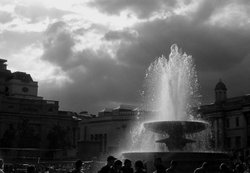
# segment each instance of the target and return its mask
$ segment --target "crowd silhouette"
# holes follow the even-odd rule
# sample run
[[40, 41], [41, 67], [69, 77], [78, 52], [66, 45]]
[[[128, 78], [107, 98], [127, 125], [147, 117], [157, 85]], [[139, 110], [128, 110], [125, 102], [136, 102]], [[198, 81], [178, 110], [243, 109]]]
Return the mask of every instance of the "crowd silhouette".
[[[0, 173], [54, 173], [58, 172], [65, 173], [180, 173], [184, 172], [179, 169], [184, 165], [178, 164], [178, 161], [172, 160], [169, 163], [169, 167], [165, 167], [161, 158], [155, 158], [153, 165], [155, 170], [151, 172], [147, 169], [147, 164], [141, 160], [137, 160], [133, 162], [127, 158], [123, 162], [113, 156], [108, 156], [105, 165], [96, 171], [94, 162], [89, 162], [87, 163], [80, 160], [75, 161], [74, 166], [70, 169], [62, 171], [61, 168], [59, 171], [50, 167], [44, 167], [42, 168], [38, 166], [32, 165], [27, 166], [25, 170], [19, 171], [14, 169], [10, 169], [4, 165], [3, 159], [0, 159]], [[242, 157], [238, 158], [234, 158], [229, 161], [220, 163], [215, 172], [222, 173], [250, 173], [250, 156], [245, 159]], [[212, 171], [209, 168], [209, 163], [203, 162], [201, 165], [193, 170], [193, 173], [208, 173]]]

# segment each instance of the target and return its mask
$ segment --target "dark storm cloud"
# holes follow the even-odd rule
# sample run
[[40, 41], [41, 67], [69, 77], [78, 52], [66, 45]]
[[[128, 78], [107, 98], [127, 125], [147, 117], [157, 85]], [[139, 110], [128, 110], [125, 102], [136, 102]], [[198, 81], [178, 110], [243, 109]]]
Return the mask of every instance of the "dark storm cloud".
[[67, 30], [67, 24], [61, 21], [59, 21], [49, 26], [45, 33], [45, 36], [43, 41], [44, 53], [42, 57], [44, 59], [63, 68], [65, 70], [71, 66], [72, 59], [73, 55], [72, 47], [75, 45], [74, 40], [71, 33]]
[[[151, 22], [141, 23], [134, 28], [138, 33], [138, 39], [130, 44], [122, 44], [119, 49], [117, 55], [120, 61], [130, 66], [142, 66], [142, 68], [147, 68], [151, 62], [163, 54], [167, 57], [169, 53], [171, 44], [176, 43], [188, 54], [193, 56], [198, 72], [198, 77], [200, 81], [201, 90], [200, 91], [203, 96], [203, 102], [211, 102], [214, 97], [214, 87], [220, 78], [224, 79], [228, 84], [229, 87], [231, 83], [231, 91], [230, 96], [236, 96], [236, 90], [245, 90], [245, 92], [250, 92], [250, 82], [248, 78], [248, 70], [247, 65], [242, 66], [242, 62], [245, 61], [246, 57], [250, 52], [249, 48], [250, 46], [250, 31], [245, 28], [235, 27], [234, 26], [225, 28], [213, 25], [198, 24], [197, 21], [190, 21], [187, 17], [181, 16], [175, 16], [164, 20], [156, 20]], [[237, 81], [233, 78], [242, 79], [242, 82], [235, 85], [235, 83], [228, 81]], [[232, 71], [230, 70], [236, 68], [237, 70]], [[246, 61], [247, 62], [249, 67], [250, 62]], [[236, 74], [239, 74], [238, 78]]]
[[[117, 62], [109, 57], [105, 52], [101, 51], [95, 52], [91, 50], [84, 50], [76, 55], [78, 60], [78, 68], [72, 68], [70, 72], [69, 71], [70, 78], [74, 80], [74, 84], [67, 86], [67, 97], [65, 97], [71, 101], [71, 105], [77, 105], [83, 108], [85, 108], [91, 111], [101, 110], [103, 107], [107, 107], [111, 103], [132, 103], [137, 101], [139, 93], [139, 89], [137, 89], [141, 81], [137, 79], [143, 77], [142, 71], [138, 69], [134, 68], [127, 67], [117, 64]], [[80, 68], [83, 68], [85, 72], [81, 72]]]
[[[148, 0], [118, 0], [120, 1], [114, 0], [94, 0], [89, 3], [89, 5], [93, 7], [97, 7], [99, 9], [103, 12], [110, 14], [118, 14], [122, 11], [126, 10], [130, 10], [134, 12], [140, 18], [146, 18], [148, 17], [155, 12], [164, 9], [164, 10], [168, 9], [169, 10], [176, 6], [177, 2], [178, 1], [172, 0], [154, 0], [156, 1]], [[189, 2], [191, 0], [185, 0], [185, 2]]]
[[[205, 102], [213, 101], [213, 93], [214, 87], [220, 77], [225, 82], [230, 89], [229, 96], [236, 96], [241, 91], [250, 92], [249, 69], [250, 63], [249, 59], [250, 51], [250, 30], [247, 22], [237, 17], [232, 19], [229, 24], [225, 19], [222, 26], [209, 23], [209, 20], [222, 9], [231, 3], [235, 3], [237, 1], [213, 1], [209, 2], [203, 1], [198, 5], [198, 9], [186, 16], [180, 15], [174, 15], [170, 16], [166, 19], [157, 19], [139, 23], [131, 28], [122, 30], [115, 30], [108, 31], [103, 35], [103, 39], [112, 43], [115, 42], [119, 45], [115, 58], [111, 58], [105, 49], [95, 50], [87, 49], [77, 52], [72, 51], [76, 42], [66, 23], [58, 22], [50, 26], [45, 33], [43, 59], [48, 61], [62, 68], [67, 74], [73, 82], [64, 86], [59, 89], [51, 90], [51, 96], [59, 91], [61, 104], [65, 108], [72, 108], [76, 110], [80, 107], [94, 112], [103, 108], [112, 103], [133, 103], [138, 102], [139, 92], [142, 88], [143, 80], [146, 69], [152, 61], [163, 54], [168, 57], [170, 45], [176, 42], [184, 51], [193, 56], [198, 72], [201, 88], [201, 93]], [[106, 5], [102, 4], [107, 1], [93, 1], [92, 4], [101, 5], [110, 10], [114, 8], [114, 13], [118, 13], [122, 10], [129, 8], [135, 3], [140, 1], [125, 1], [119, 2], [109, 1]], [[153, 13], [156, 8], [149, 5], [152, 2], [146, 1], [139, 11], [148, 11], [143, 16], [147, 16]], [[243, 15], [249, 15], [249, 2], [241, 0], [237, 5], [247, 4], [241, 8]], [[82, 35], [86, 30], [81, 30]], [[172, 6], [177, 6], [174, 2]], [[192, 1], [186, 1], [187, 4]]]
[[248, 9], [247, 11], [248, 15], [250, 11], [249, 9], [250, 1], [246, 0], [208, 0], [210, 1], [204, 0], [197, 1], [193, 0], [157, 0], [153, 1], [149, 0], [122, 0], [118, 1], [114, 0], [94, 0], [89, 3], [90, 6], [97, 8], [101, 11], [112, 15], [117, 15], [121, 13], [121, 12], [125, 10], [129, 10], [136, 14], [139, 18], [147, 18], [151, 16], [152, 14], [162, 12], [168, 12], [173, 13], [173, 12], [176, 8], [177, 7], [186, 6], [196, 2], [197, 3], [198, 1], [198, 4], [197, 11], [191, 12], [188, 15], [192, 16], [192, 18], [201, 22], [205, 21], [212, 15], [228, 5], [237, 4], [235, 5], [240, 5], [244, 6], [244, 9]]
[[61, 104], [64, 108], [77, 110], [80, 111], [80, 108], [89, 110], [95, 112], [105, 107], [110, 103], [128, 103], [135, 102], [139, 94], [139, 89], [137, 86], [141, 85], [141, 81], [137, 78], [143, 78], [143, 70], [136, 68], [132, 68], [119, 64], [117, 60], [113, 59], [103, 50], [99, 50], [95, 51], [90, 49], [85, 49], [78, 52], [73, 52], [72, 49], [75, 40], [67, 29], [67, 25], [62, 22], [57, 22], [50, 26], [45, 33], [44, 46], [44, 53], [42, 57], [43, 59], [60, 67], [68, 76], [73, 82], [69, 84], [65, 85], [60, 89], [51, 87], [48, 96], [57, 98], [58, 91], [61, 89], [60, 95]]
[[169, 48], [173, 43], [177, 43], [183, 50], [189, 54], [192, 54], [198, 67], [203, 71], [212, 70], [221, 71], [230, 68], [236, 64], [241, 62], [242, 58], [249, 52], [250, 38], [249, 31], [238, 29], [232, 29], [228, 28], [226, 29], [214, 26], [202, 25], [194, 25], [194, 23], [183, 16], [177, 16], [162, 20], [157, 20], [150, 22], [142, 23], [137, 25], [136, 29], [139, 34], [138, 39], [131, 44], [120, 46], [117, 56], [120, 60], [128, 64], [148, 66], [151, 61], [163, 54], [167, 56], [169, 53]]
[[105, 34], [104, 39], [108, 41], [122, 40], [125, 41], [131, 41], [135, 40], [137, 36], [137, 32], [129, 31], [130, 30], [126, 30], [124, 31], [110, 31]]
[[4, 24], [12, 21], [13, 19], [13, 18], [12, 14], [4, 11], [0, 11], [0, 23]]
[[19, 15], [30, 19], [31, 20], [30, 22], [32, 23], [39, 22], [39, 21], [48, 17], [53, 19], [54, 18], [59, 18], [66, 14], [71, 13], [71, 12], [61, 10], [54, 8], [47, 8], [40, 5], [24, 6], [23, 6], [20, 5], [15, 7], [15, 12]]

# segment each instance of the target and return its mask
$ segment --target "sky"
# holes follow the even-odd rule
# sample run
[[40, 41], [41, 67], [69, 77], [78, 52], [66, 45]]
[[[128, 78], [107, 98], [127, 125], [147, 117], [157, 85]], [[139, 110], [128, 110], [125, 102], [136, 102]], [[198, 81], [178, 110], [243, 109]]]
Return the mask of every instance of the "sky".
[[151, 62], [161, 55], [169, 56], [171, 44], [175, 43], [185, 52], [193, 57], [196, 66], [202, 99], [202, 104], [208, 104], [214, 102], [214, 87], [221, 78], [228, 88], [228, 97], [234, 97], [250, 93], [250, 0], [130, 0], [16, 0], [0, 0], [0, 58], [8, 60], [8, 67], [12, 72], [21, 71], [31, 74], [33, 80], [38, 81], [39, 89], [39, 95], [49, 100], [59, 100], [60, 110], [68, 110], [77, 112], [84, 111], [96, 113], [106, 107], [113, 108], [121, 104], [139, 105], [141, 101], [141, 93], [143, 88], [145, 73]]

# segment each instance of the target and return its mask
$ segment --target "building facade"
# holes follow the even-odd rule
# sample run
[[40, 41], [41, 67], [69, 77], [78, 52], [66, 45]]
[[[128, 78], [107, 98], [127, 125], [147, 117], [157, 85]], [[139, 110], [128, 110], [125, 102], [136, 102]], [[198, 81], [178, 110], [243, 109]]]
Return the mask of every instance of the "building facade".
[[215, 87], [215, 100], [213, 104], [208, 105], [204, 105], [199, 108], [199, 113], [201, 114], [202, 118], [207, 120], [211, 123], [212, 135], [213, 139], [212, 140], [212, 144], [215, 149], [225, 151], [238, 151], [242, 155], [248, 155], [250, 147], [250, 95], [245, 95], [231, 98], [227, 98], [227, 88], [225, 84], [220, 80]]
[[104, 157], [109, 154], [114, 154], [119, 153], [127, 150], [131, 141], [131, 135], [134, 123], [136, 123], [137, 116], [138, 112], [133, 106], [125, 105], [120, 105], [119, 107], [112, 109], [105, 109], [99, 112], [98, 116], [81, 118], [83, 119], [80, 123], [80, 132], [79, 151], [79, 155], [85, 159], [91, 159], [94, 157]]
[[78, 120], [75, 113], [59, 110], [59, 102], [52, 100], [46, 100], [42, 97], [38, 96], [38, 82], [34, 81], [30, 75], [24, 72], [12, 72], [7, 69], [6, 60], [0, 59], [0, 151], [1, 157], [8, 161], [19, 160], [24, 157], [31, 160], [42, 159], [54, 159], [62, 154], [65, 158], [70, 157], [74, 157], [73, 150], [75, 150], [77, 145], [77, 138]]

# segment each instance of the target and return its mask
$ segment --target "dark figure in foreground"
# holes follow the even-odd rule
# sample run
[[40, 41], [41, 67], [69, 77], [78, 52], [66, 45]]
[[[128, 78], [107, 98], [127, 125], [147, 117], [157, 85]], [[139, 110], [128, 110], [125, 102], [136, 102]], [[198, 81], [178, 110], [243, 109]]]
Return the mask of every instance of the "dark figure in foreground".
[[124, 164], [124, 166], [122, 168], [122, 172], [125, 173], [134, 173], [134, 171], [132, 167], [132, 163], [129, 159], [125, 159]]
[[117, 159], [115, 157], [111, 156], [110, 155], [107, 159], [107, 164], [103, 167], [101, 169], [98, 173], [114, 173], [114, 161]]
[[33, 166], [28, 166], [27, 169], [27, 173], [35, 173], [36, 171], [35, 167]]
[[116, 160], [114, 163], [114, 173], [122, 173], [122, 162], [120, 160]]
[[0, 161], [0, 173], [4, 173], [3, 169], [4, 165], [4, 162], [1, 158]]
[[163, 166], [162, 159], [160, 158], [156, 158], [154, 161], [154, 165], [156, 169], [153, 173], [166, 173], [165, 167]]
[[82, 173], [82, 169], [81, 171], [83, 162], [81, 160], [77, 160], [75, 163], [75, 167], [73, 171], [70, 173]]
[[234, 172], [230, 170], [228, 166], [224, 163], [222, 163], [219, 168], [220, 172], [221, 173], [232, 173]]
[[144, 171], [143, 162], [140, 160], [139, 160], [135, 162], [135, 173], [146, 173], [145, 169]]
[[245, 169], [244, 171], [244, 165], [240, 163], [241, 164], [237, 164], [235, 170], [236, 173], [244, 173]]
[[167, 170], [166, 168], [166, 173], [177, 173], [176, 166], [177, 168], [177, 162], [173, 160], [172, 160], [170, 164], [170, 166]]
[[203, 162], [202, 166], [198, 168], [197, 167], [194, 171], [194, 173], [206, 173], [207, 171], [207, 162]]

